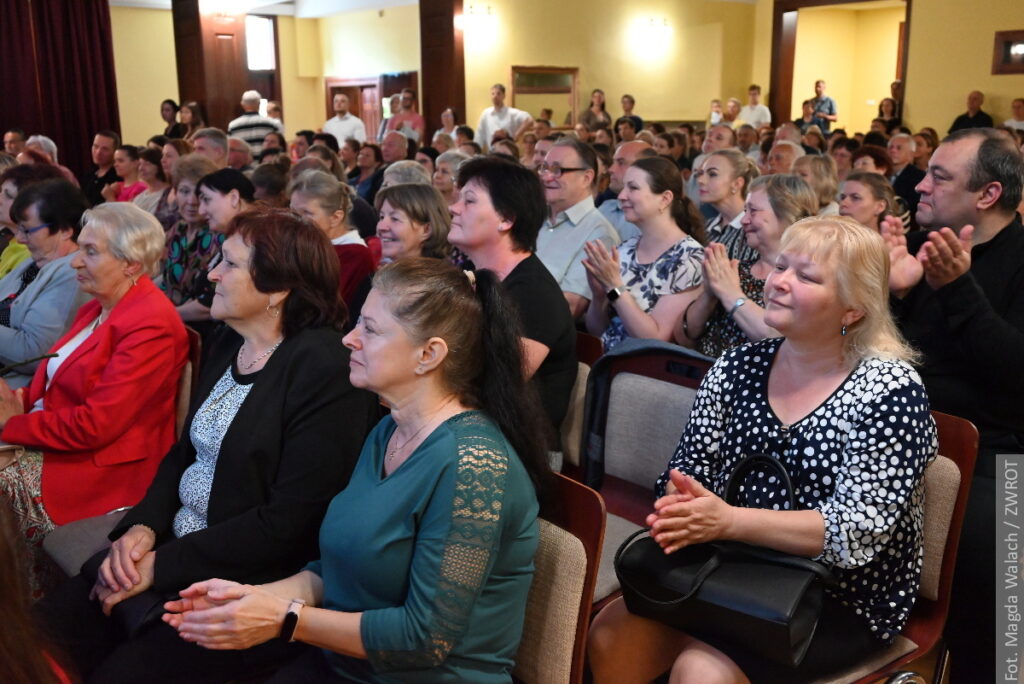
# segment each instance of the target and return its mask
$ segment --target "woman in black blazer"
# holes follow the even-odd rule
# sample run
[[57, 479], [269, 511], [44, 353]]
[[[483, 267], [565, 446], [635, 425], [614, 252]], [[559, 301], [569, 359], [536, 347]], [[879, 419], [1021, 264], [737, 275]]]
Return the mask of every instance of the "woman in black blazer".
[[287, 644], [272, 644], [242, 659], [228, 652], [212, 652], [181, 641], [169, 626], [152, 619], [126, 639], [124, 624], [103, 616], [124, 601], [170, 595], [193, 582], [216, 575], [247, 583], [266, 582], [292, 574], [318, 555], [317, 530], [332, 497], [346, 485], [365, 438], [380, 414], [374, 395], [351, 386], [348, 379], [348, 352], [341, 343], [340, 329], [346, 310], [338, 295], [337, 260], [326, 238], [315, 226], [285, 211], [265, 210], [240, 215], [229, 225], [221, 262], [209, 275], [216, 288], [211, 313], [229, 326], [206, 361], [199, 389], [181, 438], [164, 459], [144, 499], [128, 513], [110, 536], [114, 542], [93, 584], [80, 575], [38, 604], [36, 614], [54, 640], [68, 650], [86, 681], [219, 681], [242, 663], [279, 662], [290, 655]]

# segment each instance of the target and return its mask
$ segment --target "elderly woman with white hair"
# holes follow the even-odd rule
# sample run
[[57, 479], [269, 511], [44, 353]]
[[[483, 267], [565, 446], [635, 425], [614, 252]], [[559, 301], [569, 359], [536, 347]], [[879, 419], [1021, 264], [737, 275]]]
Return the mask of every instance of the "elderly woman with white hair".
[[459, 194], [455, 181], [459, 165], [471, 157], [457, 150], [451, 150], [441, 154], [435, 161], [435, 169], [432, 179], [433, 186], [439, 190], [449, 206], [458, 200]]
[[46, 565], [40, 549], [42, 538], [56, 526], [135, 504], [145, 492], [162, 458], [175, 439], [175, 405], [179, 378], [186, 359], [188, 344], [184, 327], [172, 304], [149, 278], [158, 272], [164, 245], [164, 230], [153, 216], [129, 203], [105, 204], [84, 213], [77, 251], [71, 261], [81, 290], [94, 298], [82, 307], [67, 333], [49, 349], [54, 356], [40, 364], [27, 391], [15, 392], [0, 381], [0, 440], [23, 447], [14, 462], [0, 471], [0, 505], [10, 506], [32, 551], [32, 589], [37, 598], [46, 587]]

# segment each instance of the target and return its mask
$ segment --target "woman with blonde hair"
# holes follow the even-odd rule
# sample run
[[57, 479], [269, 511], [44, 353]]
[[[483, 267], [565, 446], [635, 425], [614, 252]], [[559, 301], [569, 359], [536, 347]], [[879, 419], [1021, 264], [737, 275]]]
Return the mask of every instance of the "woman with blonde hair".
[[806, 155], [796, 160], [793, 165], [793, 172], [805, 180], [815, 192], [818, 198], [819, 208], [817, 215], [821, 216], [836, 215], [840, 212], [836, 198], [839, 187], [836, 163], [830, 155], [822, 155]]
[[447, 239], [451, 221], [447, 202], [438, 190], [430, 185], [407, 183], [383, 188], [377, 195], [375, 201], [380, 219], [377, 225], [377, 236], [381, 239], [383, 259], [390, 262], [409, 256], [420, 256], [444, 259], [450, 258], [452, 248]]
[[705, 230], [708, 242], [722, 243], [726, 248], [729, 258], [744, 261], [756, 260], [758, 254], [746, 244], [743, 231], [744, 204], [752, 182], [760, 175], [757, 165], [746, 155], [734, 148], [711, 152], [694, 172], [701, 203], [710, 204], [718, 214], [706, 223]]
[[839, 195], [839, 215], [850, 217], [876, 232], [880, 232], [880, 226], [887, 216], [892, 216], [896, 207], [896, 197], [892, 186], [886, 178], [877, 173], [862, 171], [854, 171], [847, 176], [842, 185]]
[[[688, 634], [630, 613], [621, 598], [599, 613], [590, 632], [589, 653], [595, 684], [647, 682], [671, 670], [671, 681], [732, 682], [800, 682], [820, 679], [882, 651], [898, 636], [911, 613], [920, 583], [924, 470], [936, 454], [936, 435], [924, 386], [911, 364], [916, 356], [900, 335], [888, 309], [888, 249], [880, 236], [846, 217], [812, 217], [796, 223], [785, 232], [775, 266], [765, 285], [765, 322], [781, 335], [731, 350], [705, 375], [675, 455], [656, 485], [659, 497], [647, 519], [652, 537], [668, 555], [692, 544], [731, 539], [817, 560], [833, 569], [838, 581], [826, 588], [820, 619], [803, 661], [795, 669], [771, 662], [751, 652], [750, 645], [727, 637]], [[741, 460], [752, 453], [774, 457], [795, 483], [791, 492], [761, 467], [744, 474], [734, 503], [722, 500], [727, 482]]]
[[703, 270], [704, 290], [683, 313], [674, 332], [677, 343], [694, 348], [707, 355], [716, 357], [732, 347], [768, 337], [772, 332], [764, 320], [764, 283], [775, 267], [784, 231], [796, 221], [817, 214], [818, 199], [811, 187], [799, 176], [788, 174], [773, 174], [755, 179], [749, 188], [742, 223], [747, 244], [759, 256], [756, 261], [742, 262], [730, 258], [724, 245], [712, 243], [704, 249]]

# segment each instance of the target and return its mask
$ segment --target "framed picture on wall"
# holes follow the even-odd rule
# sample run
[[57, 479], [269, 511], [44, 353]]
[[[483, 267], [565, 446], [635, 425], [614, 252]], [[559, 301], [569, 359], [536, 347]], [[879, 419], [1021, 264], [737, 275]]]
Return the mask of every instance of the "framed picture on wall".
[[992, 74], [1024, 74], [1024, 29], [1020, 30], [1004, 31], [996, 32], [993, 53]]

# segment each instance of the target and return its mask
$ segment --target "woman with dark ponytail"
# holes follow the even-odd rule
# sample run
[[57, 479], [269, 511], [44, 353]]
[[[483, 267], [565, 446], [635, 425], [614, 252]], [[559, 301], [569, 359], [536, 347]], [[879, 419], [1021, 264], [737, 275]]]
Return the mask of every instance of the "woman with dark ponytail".
[[586, 316], [587, 329], [593, 334], [601, 335], [606, 351], [631, 336], [670, 341], [676, 321], [700, 292], [703, 231], [703, 220], [693, 204], [682, 191], [682, 179], [676, 165], [669, 160], [660, 158], [639, 158], [625, 173], [623, 189], [618, 198], [627, 220], [639, 227], [641, 234], [610, 250], [595, 240], [585, 246], [587, 257], [584, 261], [593, 294]]
[[350, 351], [351, 384], [378, 393], [392, 411], [369, 436], [348, 486], [332, 500], [320, 532], [321, 559], [290, 578], [257, 587], [210, 579], [182, 590], [180, 600], [168, 603], [166, 619], [185, 639], [210, 648], [238, 649], [282, 637], [313, 645], [270, 681], [436, 681], [509, 682], [520, 637], [538, 537], [538, 494], [546, 470], [540, 406], [525, 377], [517, 310], [505, 297], [497, 275], [490, 271], [464, 272], [441, 260], [408, 256], [378, 271], [358, 324], [343, 340]]

